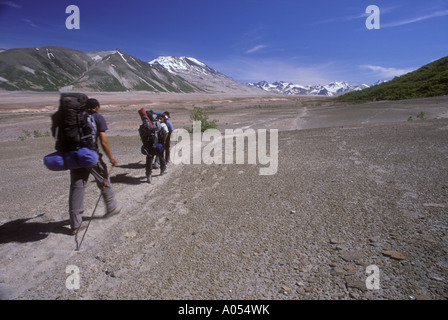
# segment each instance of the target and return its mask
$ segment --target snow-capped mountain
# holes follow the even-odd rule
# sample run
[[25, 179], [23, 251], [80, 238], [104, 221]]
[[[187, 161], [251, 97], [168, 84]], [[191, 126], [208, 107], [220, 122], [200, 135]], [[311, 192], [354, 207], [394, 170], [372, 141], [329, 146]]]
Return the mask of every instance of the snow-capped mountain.
[[326, 85], [302, 85], [285, 82], [281, 81], [279, 82], [275, 82], [271, 84], [265, 81], [263, 81], [256, 83], [250, 83], [249, 85], [263, 90], [267, 92], [279, 94], [292, 95], [307, 95], [330, 96], [328, 97], [341, 95], [348, 92], [354, 91], [358, 91], [369, 87], [370, 86], [365, 84], [354, 86], [350, 85], [344, 81], [338, 82], [332, 82]]
[[197, 59], [190, 57], [161, 56], [156, 59], [149, 62], [150, 65], [163, 67], [167, 71], [182, 78], [209, 93], [249, 93], [260, 94], [259, 89], [237, 81], [232, 78], [221, 73], [213, 69]]
[[161, 56], [149, 62], [151, 65], [157, 64], [162, 66], [168, 71], [174, 74], [179, 73], [193, 73], [198, 74], [217, 73], [215, 70], [209, 67], [205, 64], [194, 58], [190, 57]]
[[119, 50], [94, 52], [84, 52], [62, 47], [42, 47], [39, 48], [0, 49], [0, 90], [63, 91], [79, 90], [96, 91], [149, 91], [154, 92], [201, 93], [248, 94], [260, 95], [273, 94], [335, 96], [351, 91], [360, 90], [368, 86], [352, 86], [344, 82], [334, 82], [324, 86], [305, 86], [283, 82], [277, 82], [270, 84], [264, 81], [254, 84], [247, 84], [239, 82], [213, 69], [197, 59], [190, 57], [183, 57], [163, 56], [149, 62], [144, 62]]

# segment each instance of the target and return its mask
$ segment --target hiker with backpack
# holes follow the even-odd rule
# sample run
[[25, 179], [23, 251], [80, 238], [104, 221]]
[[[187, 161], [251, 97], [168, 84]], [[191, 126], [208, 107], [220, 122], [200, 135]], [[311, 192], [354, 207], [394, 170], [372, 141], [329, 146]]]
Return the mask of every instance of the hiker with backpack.
[[168, 136], [166, 140], [164, 151], [164, 154], [165, 160], [167, 164], [170, 163], [170, 143], [171, 135], [174, 130], [174, 129], [173, 125], [170, 119], [170, 113], [167, 111], [164, 112], [164, 113], [166, 117], [165, 122], [167, 126], [168, 130]]
[[166, 162], [163, 153], [165, 143], [168, 136], [168, 129], [162, 119], [166, 119], [164, 114], [156, 115], [151, 109], [148, 113], [143, 107], [138, 111], [142, 121], [142, 123], [139, 128], [139, 132], [143, 145], [141, 149], [142, 154], [146, 155], [146, 163], [145, 170], [147, 183], [152, 183], [152, 173], [154, 158], [158, 157], [160, 161], [160, 168], [161, 170], [160, 175], [166, 174]]
[[[59, 110], [52, 117], [52, 132], [56, 140], [56, 155], [60, 155], [61, 161], [66, 163], [61, 164], [61, 168], [52, 167], [46, 164], [50, 170], [70, 170], [69, 212], [71, 232], [74, 236], [82, 229], [86, 228], [87, 224], [83, 222], [85, 188], [91, 173], [99, 187], [105, 204], [106, 210], [105, 217], [120, 213], [122, 207], [117, 202], [113, 188], [111, 184], [108, 169], [98, 148], [98, 139], [112, 166], [117, 166], [117, 160], [112, 156], [111, 149], [106, 136], [107, 124], [103, 116], [99, 114], [100, 104], [96, 99], [88, 99], [86, 95], [78, 93], [61, 94]], [[88, 165], [81, 161], [83, 156], [85, 151], [94, 161]]]

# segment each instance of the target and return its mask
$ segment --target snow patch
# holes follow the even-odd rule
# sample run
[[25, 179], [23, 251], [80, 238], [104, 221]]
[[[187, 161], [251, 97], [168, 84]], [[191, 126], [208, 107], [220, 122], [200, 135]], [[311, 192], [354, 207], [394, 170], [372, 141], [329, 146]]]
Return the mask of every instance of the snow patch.
[[196, 59], [192, 57], [188, 57], [185, 59], [187, 59], [194, 62], [194, 63], [199, 65], [205, 68], [207, 68], [207, 66], [203, 63]]
[[149, 62], [150, 65], [160, 65], [169, 72], [173, 74], [184, 73], [184, 74], [189, 73], [190, 75], [194, 74], [199, 75], [203, 75], [207, 76], [211, 73], [215, 73], [215, 71], [200, 61], [192, 57], [183, 57], [165, 56], [161, 56]]
[[116, 53], [118, 53], [121, 57], [131, 69], [136, 70], [132, 65], [131, 66], [127, 60], [126, 60], [124, 56], [121, 52], [117, 50]]
[[53, 53], [47, 48], [46, 50], [47, 52], [47, 56], [51, 61], [52, 58], [55, 59], [55, 57]]
[[91, 59], [97, 61], [98, 61], [103, 59], [98, 55], [91, 57]]
[[23, 70], [33, 74], [33, 75], [35, 74], [35, 70], [32, 69], [26, 66], [22, 66], [22, 68]]

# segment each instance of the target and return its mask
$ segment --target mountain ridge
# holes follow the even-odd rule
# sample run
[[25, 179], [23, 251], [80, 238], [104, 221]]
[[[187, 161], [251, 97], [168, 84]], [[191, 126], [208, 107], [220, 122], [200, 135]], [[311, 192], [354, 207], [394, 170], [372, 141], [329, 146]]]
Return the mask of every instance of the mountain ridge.
[[11, 91], [59, 91], [82, 90], [111, 92], [109, 91], [142, 91], [188, 93], [205, 91], [182, 78], [169, 72], [157, 65], [151, 65], [137, 58], [118, 50], [94, 52], [84, 52], [69, 48], [48, 46], [37, 48], [19, 48], [0, 51], [0, 89]]
[[0, 49], [0, 90], [15, 91], [68, 91], [79, 90], [113, 92], [138, 91], [188, 93], [226, 93], [263, 95], [268, 94], [299, 94], [332, 96], [358, 89], [343, 82], [334, 82], [325, 86], [302, 86], [278, 82], [271, 84], [262, 81], [256, 84], [240, 82], [210, 67], [204, 63], [192, 57], [161, 56], [149, 62], [145, 62], [118, 49], [109, 51], [85, 52], [69, 48], [53, 46], [35, 48]]
[[394, 79], [371, 87], [359, 92], [353, 92], [337, 97], [339, 101], [357, 101], [401, 100], [417, 98], [422, 98], [448, 95], [448, 55], [423, 66], [416, 70], [395, 78]]
[[394, 100], [443, 95], [448, 95], [448, 57], [441, 58], [416, 70], [389, 81], [373, 85], [364, 84], [355, 86], [343, 81], [335, 81], [325, 85], [302, 85], [281, 81], [270, 83], [263, 81], [256, 83], [242, 83], [212, 68], [193, 57], [161, 56], [149, 62], [145, 62], [120, 50], [86, 52], [63, 47], [47, 46], [35, 48], [0, 49], [0, 90], [11, 91], [86, 91], [109, 92], [144, 91], [160, 93], [166, 92], [181, 93], [208, 93], [270, 95], [292, 95], [336, 97], [341, 101], [378, 100]]
[[351, 85], [344, 81], [335, 81], [330, 83], [326, 85], [306, 85], [294, 84], [289, 82], [279, 81], [271, 83], [265, 81], [261, 81], [257, 83], [249, 83], [250, 86], [256, 87], [268, 92], [286, 95], [300, 95], [321, 96], [325, 96], [329, 97], [336, 96], [349, 92], [362, 90], [371, 86], [364, 84], [355, 86]]

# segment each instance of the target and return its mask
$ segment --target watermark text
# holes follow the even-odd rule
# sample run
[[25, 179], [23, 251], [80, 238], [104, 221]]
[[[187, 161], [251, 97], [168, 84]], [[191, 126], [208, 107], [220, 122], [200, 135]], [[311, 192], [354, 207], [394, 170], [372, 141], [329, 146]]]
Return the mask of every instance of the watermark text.
[[70, 274], [67, 278], [65, 284], [67, 289], [72, 290], [78, 290], [80, 287], [80, 271], [78, 267], [74, 265], [70, 265], [66, 267], [66, 273]]
[[66, 9], [66, 14], [70, 14], [66, 19], [66, 20], [65, 24], [67, 29], [71, 30], [76, 29], [80, 29], [80, 11], [78, 6], [74, 5], [68, 5]]
[[259, 169], [259, 175], [272, 175], [276, 174], [278, 167], [278, 129], [269, 129], [269, 135], [266, 129], [259, 129], [257, 133], [254, 129], [247, 129], [244, 131], [241, 129], [226, 129], [224, 135], [218, 129], [208, 129], [201, 133], [201, 121], [193, 121], [193, 127], [192, 142], [188, 130], [179, 129], [174, 139], [177, 143], [171, 150], [173, 164], [255, 164], [266, 166]]
[[378, 266], [374, 265], [368, 265], [366, 269], [366, 273], [368, 276], [365, 281], [366, 287], [369, 290], [379, 290], [380, 288], [380, 271]]
[[365, 24], [367, 29], [371, 30], [374, 29], [380, 29], [380, 10], [378, 6], [374, 5], [369, 5], [366, 9], [366, 14], [370, 14], [367, 18]]

